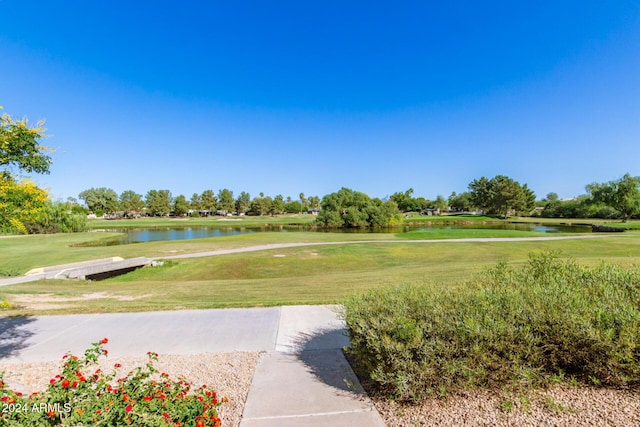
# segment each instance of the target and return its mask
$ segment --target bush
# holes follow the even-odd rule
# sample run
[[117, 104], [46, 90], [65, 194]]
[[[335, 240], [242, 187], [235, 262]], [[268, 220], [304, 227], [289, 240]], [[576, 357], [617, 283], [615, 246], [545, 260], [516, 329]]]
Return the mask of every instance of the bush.
[[345, 319], [351, 338], [350, 352], [356, 363], [383, 392], [402, 400], [416, 400], [435, 393], [445, 394], [469, 387], [522, 387], [543, 386], [555, 380], [569, 376], [583, 382], [620, 386], [640, 381], [640, 271], [607, 264], [592, 269], [559, 259], [553, 253], [533, 255], [526, 266], [515, 270], [502, 262], [457, 290], [438, 288], [426, 285], [407, 286], [378, 290], [348, 300], [345, 305]]
[[73, 213], [71, 205], [64, 203], [60, 203], [50, 202], [45, 205], [41, 212], [29, 221], [25, 221], [25, 226], [30, 234], [42, 234], [63, 233], [80, 232], [88, 230], [86, 215], [82, 214]]
[[119, 426], [129, 425], [142, 426], [221, 426], [216, 409], [221, 405], [215, 393], [204, 386], [192, 391], [191, 384], [183, 380], [175, 381], [163, 372], [156, 381], [158, 372], [153, 365], [153, 361], [157, 361], [157, 354], [148, 352], [149, 360], [145, 367], [139, 367], [124, 377], [116, 380], [117, 370], [107, 375], [99, 369], [92, 370], [100, 356], [108, 354], [102, 346], [108, 342], [106, 338], [85, 351], [85, 356], [81, 358], [68, 354], [63, 357], [65, 361], [61, 373], [50, 380], [50, 384], [44, 393], [36, 393], [26, 396], [8, 389], [0, 376], [0, 400], [4, 409], [0, 414], [3, 426], [60, 426], [98, 425]]

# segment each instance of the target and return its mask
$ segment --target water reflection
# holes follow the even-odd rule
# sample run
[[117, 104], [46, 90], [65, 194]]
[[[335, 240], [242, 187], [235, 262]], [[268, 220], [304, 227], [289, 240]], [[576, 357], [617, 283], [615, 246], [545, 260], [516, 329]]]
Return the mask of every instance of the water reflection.
[[571, 226], [524, 223], [503, 223], [499, 224], [469, 224], [414, 226], [407, 226], [378, 229], [339, 229], [323, 230], [301, 225], [293, 226], [284, 225], [255, 227], [159, 227], [132, 229], [107, 229], [102, 231], [123, 233], [122, 236], [112, 239], [95, 242], [91, 242], [91, 245], [117, 245], [158, 241], [187, 240], [205, 238], [230, 236], [262, 232], [329, 232], [360, 233], [397, 233], [422, 230], [473, 229], [516, 230], [523, 231], [531, 231], [549, 233], [583, 233], [590, 232], [592, 228], [585, 226]]

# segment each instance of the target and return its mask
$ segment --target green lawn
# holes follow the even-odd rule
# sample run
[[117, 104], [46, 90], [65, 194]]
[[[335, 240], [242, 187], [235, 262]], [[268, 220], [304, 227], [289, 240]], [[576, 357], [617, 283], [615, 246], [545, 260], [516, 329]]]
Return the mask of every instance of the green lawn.
[[[524, 262], [532, 251], [556, 250], [583, 263], [593, 265], [603, 260], [628, 265], [640, 263], [640, 234], [628, 233], [595, 239], [557, 241], [469, 243], [410, 243], [389, 234], [293, 233], [261, 233], [193, 241], [148, 243], [114, 247], [70, 248], [69, 243], [87, 240], [93, 233], [80, 235], [39, 236], [0, 240], [0, 257], [3, 267], [19, 263], [21, 257], [31, 258], [34, 252], [51, 261], [58, 258], [66, 262], [71, 258], [97, 258], [107, 256], [133, 256], [191, 252], [269, 243], [347, 241], [397, 239], [391, 243], [359, 243], [302, 247], [170, 261], [162, 267], [139, 270], [127, 275], [99, 282], [71, 281], [44, 281], [0, 287], [0, 301], [7, 300], [14, 303], [15, 308], [3, 311], [6, 315], [161, 310], [199, 308], [267, 306], [287, 304], [316, 304], [341, 302], [346, 296], [372, 288], [407, 283], [430, 282], [437, 286], [459, 286], [475, 273], [501, 259], [515, 264]], [[17, 298], [25, 298], [25, 293], [55, 306], [45, 304], [26, 309], [19, 308], [30, 304], [15, 302]], [[11, 255], [10, 247], [20, 247], [21, 255]], [[8, 263], [5, 255], [13, 257]], [[6, 240], [14, 240], [9, 246]]]

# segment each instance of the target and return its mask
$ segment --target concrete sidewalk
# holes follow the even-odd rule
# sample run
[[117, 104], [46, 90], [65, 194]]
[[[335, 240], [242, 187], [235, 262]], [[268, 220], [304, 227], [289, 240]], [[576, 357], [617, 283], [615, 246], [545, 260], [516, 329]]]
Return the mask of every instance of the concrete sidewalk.
[[367, 397], [341, 351], [349, 342], [342, 321], [338, 319], [335, 306], [286, 306], [284, 307], [236, 309], [54, 316], [42, 316], [26, 318], [0, 318], [0, 361], [12, 363], [58, 360], [68, 351], [78, 354], [83, 352], [89, 343], [108, 337], [110, 357], [138, 356], [151, 350], [163, 354], [192, 354], [212, 352], [263, 351], [267, 354], [259, 361], [245, 406], [241, 427], [298, 426], [384, 426], [383, 421]]

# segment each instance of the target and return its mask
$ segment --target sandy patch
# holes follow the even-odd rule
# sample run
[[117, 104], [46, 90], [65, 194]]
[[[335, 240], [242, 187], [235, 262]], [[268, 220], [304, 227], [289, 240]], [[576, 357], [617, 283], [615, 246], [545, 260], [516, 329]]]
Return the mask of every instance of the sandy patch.
[[217, 219], [216, 221], [242, 221], [242, 219], [232, 218], [225, 218], [221, 219]]
[[68, 307], [70, 302], [83, 301], [99, 299], [115, 299], [121, 301], [131, 301], [150, 297], [154, 294], [148, 294], [136, 296], [126, 295], [111, 295], [105, 292], [95, 292], [75, 297], [70, 297], [56, 296], [53, 294], [25, 294], [12, 296], [12, 302], [17, 304], [27, 309], [37, 310], [48, 309], [56, 309]]
[[274, 254], [273, 257], [280, 258], [286, 257], [286, 255], [284, 254]]

